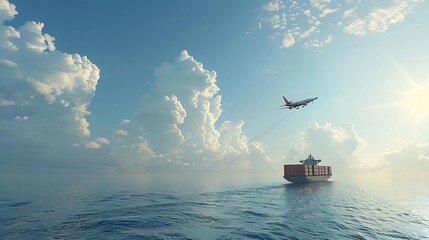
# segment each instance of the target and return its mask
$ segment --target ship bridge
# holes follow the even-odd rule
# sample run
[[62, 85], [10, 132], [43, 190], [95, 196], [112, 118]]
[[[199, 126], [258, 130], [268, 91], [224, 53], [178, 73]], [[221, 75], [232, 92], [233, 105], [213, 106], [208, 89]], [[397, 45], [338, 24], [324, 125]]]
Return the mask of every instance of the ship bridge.
[[302, 163], [306, 165], [316, 165], [320, 162], [322, 161], [320, 160], [313, 159], [315, 158], [310, 154], [307, 159], [299, 161]]

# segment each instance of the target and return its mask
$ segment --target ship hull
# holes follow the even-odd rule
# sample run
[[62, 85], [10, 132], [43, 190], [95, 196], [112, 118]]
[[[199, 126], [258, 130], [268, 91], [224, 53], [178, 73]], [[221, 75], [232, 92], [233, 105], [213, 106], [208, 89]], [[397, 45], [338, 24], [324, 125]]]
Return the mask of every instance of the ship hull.
[[320, 175], [318, 176], [284, 176], [285, 179], [290, 182], [295, 183], [308, 183], [315, 182], [326, 181], [333, 175]]

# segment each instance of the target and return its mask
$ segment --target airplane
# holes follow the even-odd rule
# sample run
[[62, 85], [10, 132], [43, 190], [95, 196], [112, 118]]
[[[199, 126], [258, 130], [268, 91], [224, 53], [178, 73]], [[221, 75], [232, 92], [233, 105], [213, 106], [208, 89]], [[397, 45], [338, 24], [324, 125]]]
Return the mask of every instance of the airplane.
[[280, 106], [280, 107], [284, 107], [280, 109], [290, 109], [294, 108], [299, 109], [299, 107], [303, 107], [307, 105], [308, 103], [312, 102], [318, 98], [319, 97], [311, 98], [295, 102], [291, 101], [288, 101], [283, 95], [283, 98], [285, 102], [285, 104]]

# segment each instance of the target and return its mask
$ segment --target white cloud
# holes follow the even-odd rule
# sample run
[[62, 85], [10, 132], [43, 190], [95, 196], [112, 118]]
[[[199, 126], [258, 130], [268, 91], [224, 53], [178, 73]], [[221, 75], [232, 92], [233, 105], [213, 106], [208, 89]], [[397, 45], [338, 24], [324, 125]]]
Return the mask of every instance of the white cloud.
[[0, 0], [0, 24], [8, 20], [12, 20], [17, 13], [15, 5], [10, 3], [6, 0]]
[[311, 17], [311, 11], [308, 9], [304, 11], [304, 15], [308, 16], [306, 17]]
[[174, 62], [165, 62], [155, 69], [156, 87], [152, 92], [144, 95], [142, 105], [136, 120], [127, 125], [128, 132], [133, 133], [126, 139], [122, 141], [124, 145], [114, 154], [123, 154], [128, 157], [117, 157], [123, 159], [133, 159], [133, 165], [142, 165], [147, 169], [178, 169], [179, 165], [185, 169], [207, 167], [214, 169], [236, 169], [233, 171], [243, 171], [265, 169], [270, 166], [270, 159], [265, 153], [260, 143], [250, 141], [242, 129], [244, 122], [235, 123], [228, 121], [217, 123], [222, 111], [221, 104], [221, 97], [218, 93], [219, 88], [216, 84], [216, 72], [204, 69], [203, 64], [196, 60], [184, 50]]
[[27, 116], [21, 116], [23, 117], [19, 116], [15, 116], [15, 120], [18, 121], [25, 121], [29, 119]]
[[295, 44], [295, 40], [292, 34], [291, 33], [287, 33], [289, 34], [286, 34], [283, 40], [283, 42], [282, 47], [286, 48], [291, 47]]
[[55, 51], [55, 49], [54, 40], [56, 39], [48, 34], [44, 34], [45, 39], [47, 46], [48, 50], [51, 51]]
[[307, 42], [303, 45], [304, 47], [321, 48], [330, 43], [331, 43], [332, 39], [332, 36], [327, 36], [327, 38], [323, 40], [314, 39]]
[[[151, 148], [147, 140], [141, 136], [137, 136], [133, 141], [129, 141], [121, 145], [114, 150], [113, 154], [123, 161], [119, 162], [125, 167], [130, 167], [130, 163], [132, 168], [136, 166], [142, 167], [144, 163], [152, 159], [156, 158], [155, 153]], [[162, 157], [164, 156], [159, 156]], [[141, 170], [143, 169], [138, 169]]]
[[266, 11], [278, 11], [280, 10], [281, 2], [282, 1], [276, 0], [272, 0], [272, 1], [265, 3], [262, 7], [263, 10]]
[[286, 28], [287, 22], [286, 15], [284, 14], [274, 14], [270, 16], [263, 19], [261, 20], [265, 23], [269, 24], [271, 28], [279, 30], [284, 29]]
[[128, 119], [123, 119], [121, 122], [121, 124], [129, 124], [130, 122], [130, 120]]
[[355, 16], [354, 15], [354, 11], [355, 13], [356, 8], [352, 8], [352, 9], [345, 10], [343, 13], [343, 18], [347, 18]]
[[101, 148], [99, 147], [101, 146], [97, 143], [93, 141], [88, 141], [90, 142], [86, 142], [85, 145], [86, 148], [95, 149]]
[[311, 0], [310, 2], [313, 7], [317, 8], [321, 9], [319, 8], [323, 8], [327, 5], [324, 4], [328, 4], [332, 1], [330, 0]]
[[[88, 107], [94, 95], [99, 77], [99, 69], [87, 57], [76, 54], [68, 54], [56, 50], [53, 36], [43, 32], [44, 24], [30, 21], [16, 29], [14, 27], [5, 25], [5, 20], [12, 20], [17, 13], [14, 5], [5, 0], [0, 0], [0, 127], [0, 160], [12, 164], [30, 165], [39, 162], [48, 162], [57, 166], [62, 164], [71, 165], [82, 163], [89, 158], [94, 160], [94, 152], [86, 156], [86, 151], [77, 152], [73, 146], [74, 142], [89, 147], [97, 146], [91, 141], [87, 141], [90, 136], [89, 124], [86, 118], [90, 113]], [[25, 149], [25, 151], [19, 151], [15, 149]]]
[[406, 140], [400, 139], [396, 139], [393, 147], [385, 151], [381, 156], [382, 160], [387, 163], [390, 168], [395, 171], [400, 172], [411, 174], [418, 173], [427, 173], [427, 169], [429, 169], [429, 143], [418, 143]]
[[0, 63], [6, 66], [13, 68], [18, 66], [16, 63], [7, 59], [0, 59]]
[[94, 141], [100, 144], [110, 144], [110, 141], [109, 140], [105, 138], [100, 137], [95, 139], [94, 140]]
[[339, 10], [338, 8], [334, 9], [325, 8], [323, 9], [321, 14], [319, 14], [319, 17], [323, 18], [324, 17], [325, 17], [330, 14], [337, 12]]
[[129, 134], [126, 130], [122, 129], [117, 129], [114, 133], [114, 134], [122, 136], [128, 136]]
[[354, 35], [359, 36], [365, 36], [367, 32], [367, 23], [365, 20], [361, 19], [354, 19], [351, 23], [344, 27], [344, 31], [345, 31]]
[[359, 162], [357, 157], [360, 151], [366, 146], [366, 142], [362, 139], [359, 136], [352, 124], [343, 124], [337, 127], [333, 126], [329, 123], [323, 125], [313, 122], [308, 129], [301, 133], [300, 139], [297, 143], [292, 145], [286, 158], [289, 163], [298, 163], [298, 160], [301, 160], [311, 153], [316, 157], [322, 159], [322, 164], [333, 165], [337, 168], [340, 168], [344, 170]]
[[360, 17], [353, 9], [346, 10], [343, 15], [343, 17], [349, 19], [350, 22], [344, 27], [344, 31], [351, 34], [359, 36], [364, 36], [371, 32], [385, 32], [390, 25], [397, 24], [403, 21], [408, 14], [411, 13], [414, 8], [423, 1], [417, 0], [403, 0], [399, 1], [394, 1], [394, 5], [390, 7], [382, 8], [378, 8], [369, 12], [367, 16]]
[[[380, 1], [374, 1], [369, 4], [365, 4], [361, 1], [350, 1], [342, 2], [327, 0], [311, 0], [310, 3], [289, 0], [282, 3], [290, 6], [287, 8], [281, 7], [275, 11], [265, 11], [275, 2], [269, 2], [262, 6], [263, 11], [257, 22], [267, 25], [270, 33], [269, 38], [281, 42], [281, 46], [285, 48], [285, 36], [290, 33], [293, 36], [302, 36], [299, 38], [295, 38], [294, 44], [290, 45], [292, 41], [286, 41], [286, 46], [303, 46], [306, 48], [320, 48], [331, 42], [334, 30], [321, 26], [340, 26], [347, 33], [358, 36], [364, 36], [369, 33], [384, 32], [392, 25], [402, 22], [413, 9], [423, 2], [422, 0], [408, 0]], [[330, 42], [325, 40], [331, 38]], [[373, 6], [377, 6], [374, 10]], [[290, 40], [290, 36], [286, 39]], [[264, 30], [264, 33], [268, 31]], [[391, 4], [388, 6], [384, 5]]]
[[[308, 47], [321, 47], [323, 44], [313, 44], [316, 42], [323, 43], [322, 39], [326, 39], [328, 35], [321, 34], [319, 27], [322, 24], [321, 19], [338, 11], [339, 4], [330, 1], [320, 0], [314, 0], [309, 3], [311, 4], [289, 0], [286, 4], [289, 8], [281, 8], [277, 11], [273, 12], [269, 11], [265, 11], [259, 21], [263, 24], [267, 24], [272, 31], [271, 39], [276, 39], [282, 36], [281, 43], [281, 47], [288, 48], [297, 45]], [[306, 29], [306, 31], [302, 31], [301, 29]]]
[[338, 11], [338, 8], [331, 8], [327, 7], [331, 4], [331, 1], [329, 0], [311, 0], [311, 6], [321, 12], [319, 15], [319, 17], [323, 18], [324, 17], [337, 11]]
[[[101, 148], [101, 144], [110, 144], [109, 140], [108, 140], [105, 138], [100, 137], [95, 139], [94, 140], [85, 142], [84, 145], [86, 148], [93, 149], [97, 149]], [[79, 146], [79, 144], [74, 144], [74, 146]]]
[[17, 46], [12, 43], [12, 42], [8, 40], [6, 41], [5, 41], [0, 45], [4, 48], [8, 50], [12, 50], [14, 51], [18, 50]]
[[317, 27], [316, 29], [316, 26], [311, 26], [310, 29], [309, 29], [301, 34], [300, 36], [301, 38], [305, 38], [309, 37], [312, 33], [316, 31]]
[[0, 96], [0, 106], [3, 107], [15, 105], [15, 102], [10, 100], [4, 99], [3, 100]]

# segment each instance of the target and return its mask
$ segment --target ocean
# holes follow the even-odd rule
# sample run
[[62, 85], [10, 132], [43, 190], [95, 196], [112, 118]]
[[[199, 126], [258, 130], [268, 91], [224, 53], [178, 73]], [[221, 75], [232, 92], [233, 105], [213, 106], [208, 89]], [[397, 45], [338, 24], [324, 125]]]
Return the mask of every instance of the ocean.
[[236, 181], [226, 177], [204, 177], [192, 179], [186, 178], [179, 180], [162, 177], [137, 177], [123, 181], [113, 181], [107, 177], [75, 177], [49, 174], [41, 176], [13, 175], [0, 177], [0, 239], [425, 239], [429, 239], [429, 191], [424, 184], [414, 188], [400, 185], [374, 187], [375, 184], [361, 183], [336, 179], [330, 181], [300, 185], [290, 184], [280, 177], [259, 178]]

